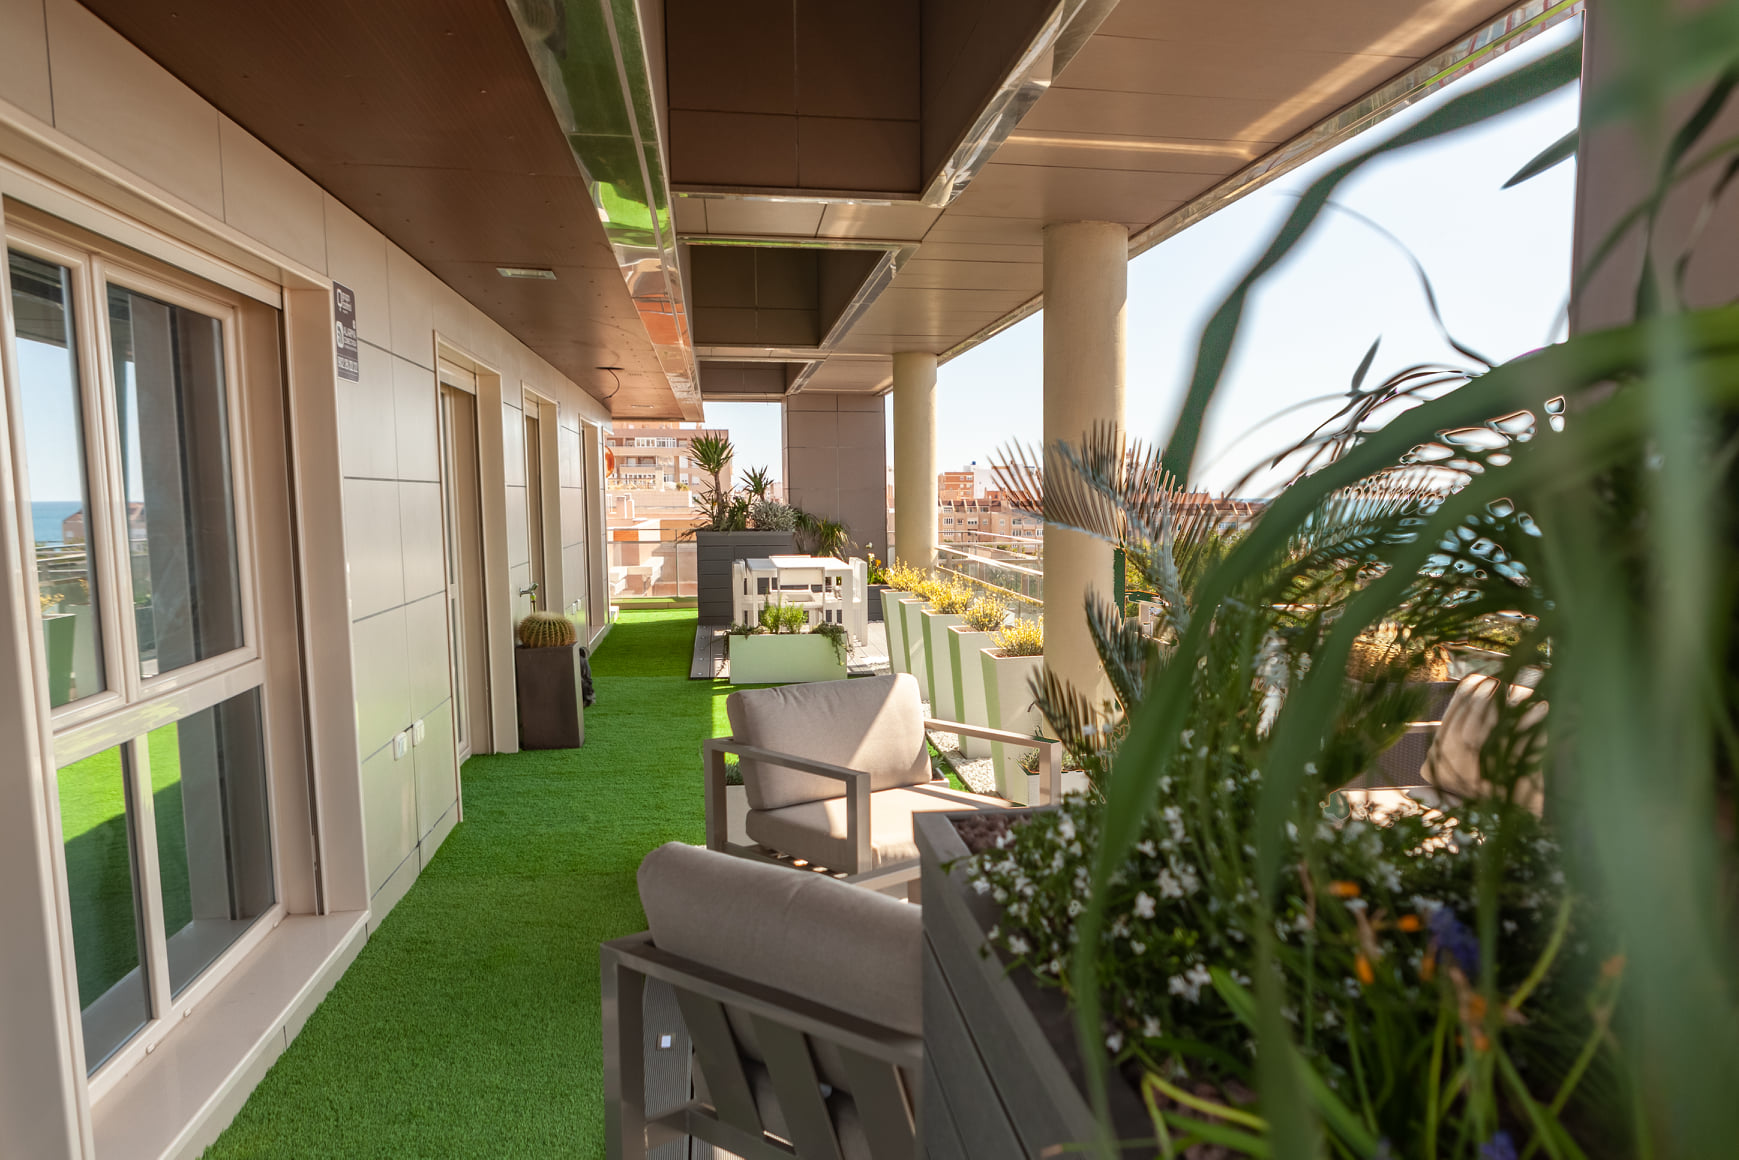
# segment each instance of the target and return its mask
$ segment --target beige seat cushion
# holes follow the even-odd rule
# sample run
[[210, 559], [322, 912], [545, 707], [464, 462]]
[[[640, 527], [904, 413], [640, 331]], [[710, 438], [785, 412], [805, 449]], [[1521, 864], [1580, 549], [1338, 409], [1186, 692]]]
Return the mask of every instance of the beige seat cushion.
[[923, 934], [919, 907], [823, 876], [671, 842], [649, 853], [638, 870], [639, 891], [654, 943], [667, 952], [912, 1035], [921, 1035], [920, 960]]
[[[727, 698], [726, 707], [734, 738], [741, 743], [869, 773], [875, 790], [925, 783], [932, 778], [917, 682], [908, 674], [737, 691]], [[741, 769], [750, 809], [769, 810], [846, 794], [846, 783], [765, 762], [742, 760]]]
[[[851, 864], [853, 852], [847, 829], [847, 801], [843, 798], [832, 798], [769, 810], [750, 810], [744, 825], [749, 836], [760, 844], [828, 868], [845, 868]], [[924, 812], [1011, 808], [1004, 799], [951, 790], [943, 781], [923, 785], [879, 791], [871, 796], [871, 839], [872, 865], [857, 868], [862, 872], [919, 858], [913, 828], [913, 814]]]
[[[1495, 700], [1499, 682], [1493, 677], [1475, 675], [1461, 680], [1443, 713], [1442, 723], [1432, 740], [1421, 771], [1427, 784], [1462, 800], [1488, 795], [1494, 788], [1481, 772], [1480, 752], [1496, 724], [1499, 710]], [[1537, 772], [1522, 779], [1516, 788], [1515, 803], [1538, 814], [1543, 810], [1543, 781]], [[1532, 702], [1520, 720], [1525, 727], [1535, 726], [1547, 713], [1547, 702]], [[1512, 707], [1530, 698], [1533, 690], [1520, 684], [1507, 686], [1506, 699]], [[1536, 752], [1530, 755], [1536, 763], [1539, 757], [1536, 734]]]

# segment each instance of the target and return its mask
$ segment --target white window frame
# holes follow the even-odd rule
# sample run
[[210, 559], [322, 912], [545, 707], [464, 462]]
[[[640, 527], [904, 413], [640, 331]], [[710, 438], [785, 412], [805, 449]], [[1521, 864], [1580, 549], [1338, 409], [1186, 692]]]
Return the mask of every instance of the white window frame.
[[[153, 270], [115, 246], [9, 216], [0, 222], [0, 290], [11, 295], [9, 251], [15, 250], [71, 270], [73, 326], [86, 474], [86, 542], [92, 554], [105, 689], [49, 711], [51, 734], [43, 738], [45, 795], [55, 847], [65, 849], [57, 785], [60, 768], [109, 749], [124, 746], [129, 818], [144, 947], [139, 967], [148, 982], [150, 1011], [145, 1025], [90, 1072], [76, 1015], [71, 1046], [93, 1104], [145, 1058], [282, 920], [286, 912], [276, 779], [268, 766], [265, 778], [274, 902], [175, 996], [171, 983], [148, 749], [149, 732], [258, 688], [263, 761], [270, 762], [276, 725], [266, 708], [266, 666], [260, 655], [253, 494], [246, 394], [241, 371], [239, 299], [232, 291], [194, 282], [194, 275]], [[214, 318], [222, 325], [225, 399], [242, 631], [240, 647], [149, 678], [141, 674], [134, 608], [128, 523], [106, 296], [111, 284]], [[79, 995], [72, 937], [70, 887], [63, 855], [55, 857], [53, 871], [67, 994]], [[21, 428], [15, 435], [16, 500], [23, 527], [31, 527], [28, 458]], [[38, 616], [34, 654], [36, 694], [47, 703], [46, 649]], [[27, 545], [28, 584], [37, 591], [34, 540]], [[15, 358], [15, 336], [8, 331], [0, 337], [9, 347], [0, 357]]]

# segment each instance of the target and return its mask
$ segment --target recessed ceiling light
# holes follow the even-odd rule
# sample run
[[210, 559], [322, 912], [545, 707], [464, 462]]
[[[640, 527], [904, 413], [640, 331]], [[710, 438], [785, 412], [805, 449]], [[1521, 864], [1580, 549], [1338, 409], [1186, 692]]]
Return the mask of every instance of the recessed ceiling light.
[[552, 269], [542, 268], [508, 267], [497, 267], [498, 274], [504, 278], [515, 279], [556, 280], [556, 274]]

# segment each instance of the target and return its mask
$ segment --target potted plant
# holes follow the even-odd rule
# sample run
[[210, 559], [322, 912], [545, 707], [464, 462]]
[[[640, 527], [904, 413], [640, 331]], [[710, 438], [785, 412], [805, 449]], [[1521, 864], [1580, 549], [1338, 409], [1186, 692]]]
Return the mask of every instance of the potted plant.
[[692, 440], [689, 451], [693, 462], [710, 476], [710, 482], [693, 498], [701, 517], [690, 533], [696, 541], [697, 611], [700, 624], [727, 624], [733, 619], [732, 564], [735, 560], [794, 553], [796, 549], [795, 522], [784, 528], [762, 528], [754, 525], [751, 514], [757, 504], [769, 503], [764, 493], [770, 481], [764, 468], [751, 468], [745, 476], [749, 489], [738, 493], [724, 486], [723, 475], [734, 455], [734, 445], [724, 436], [705, 435]]
[[873, 543], [867, 543], [865, 547], [867, 570], [867, 582], [866, 602], [868, 619], [872, 622], [885, 622], [885, 608], [883, 594], [890, 586], [888, 566], [873, 554]]
[[[977, 597], [961, 616], [961, 623], [949, 627], [946, 639], [957, 719], [973, 725], [991, 727], [986, 704], [984, 669], [978, 654], [983, 649], [992, 646], [994, 633], [1008, 620], [1008, 606], [1000, 597], [986, 593]], [[962, 751], [967, 757], [976, 759], [991, 756], [991, 742], [962, 735], [960, 739]]]
[[887, 583], [881, 593], [881, 602], [891, 670], [895, 673], [910, 672], [905, 633], [905, 623], [901, 604], [925, 578], [924, 572], [896, 561], [886, 571]]
[[584, 741], [583, 709], [586, 680], [586, 650], [578, 644], [575, 626], [567, 617], [556, 613], [533, 611], [520, 622], [516, 631], [519, 643], [515, 651], [515, 676], [521, 746], [526, 749], [580, 748]]
[[922, 699], [933, 704], [930, 682], [930, 672], [924, 637], [922, 613], [932, 607], [932, 601], [941, 586], [941, 581], [926, 574], [914, 584], [910, 592], [897, 602], [902, 625], [901, 633], [904, 644], [905, 671], [910, 672], [918, 682]]
[[838, 680], [847, 678], [846, 633], [843, 626], [824, 622], [805, 630], [806, 610], [798, 605], [771, 604], [761, 609], [759, 625], [732, 627], [729, 642], [731, 684], [781, 684]]
[[[992, 637], [991, 646], [978, 651], [984, 691], [986, 717], [990, 728], [1031, 735], [1043, 722], [1034, 690], [1043, 670], [1044, 634], [1042, 620], [1018, 618], [1002, 626]], [[1037, 802], [1036, 775], [1030, 776], [1020, 767], [1020, 755], [997, 741], [990, 745], [998, 794], [1023, 806]]]
[[74, 657], [77, 621], [72, 613], [59, 610], [66, 594], [56, 592], [40, 594], [39, 601], [46, 651], [51, 706], [65, 705], [72, 698], [74, 689]]
[[973, 600], [973, 590], [965, 584], [950, 581], [939, 583], [933, 594], [931, 607], [921, 612], [919, 621], [923, 635], [933, 716], [948, 720], [962, 720], [955, 694], [955, 681], [952, 672], [947, 629], [962, 623], [962, 616]]

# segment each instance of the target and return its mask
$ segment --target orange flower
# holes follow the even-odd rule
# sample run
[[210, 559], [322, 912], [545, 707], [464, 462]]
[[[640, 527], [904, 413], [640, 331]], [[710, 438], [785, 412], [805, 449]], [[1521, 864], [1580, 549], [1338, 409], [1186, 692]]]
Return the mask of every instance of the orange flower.
[[1414, 933], [1422, 929], [1422, 922], [1418, 916], [1409, 914], [1398, 919], [1396, 926], [1401, 932]]
[[1346, 899], [1356, 898], [1360, 896], [1361, 890], [1357, 883], [1345, 880], [1337, 880], [1330, 883], [1329, 890], [1334, 896]]
[[1360, 953], [1355, 957], [1355, 968], [1358, 979], [1365, 987], [1374, 984], [1374, 971], [1370, 961], [1364, 954]]

